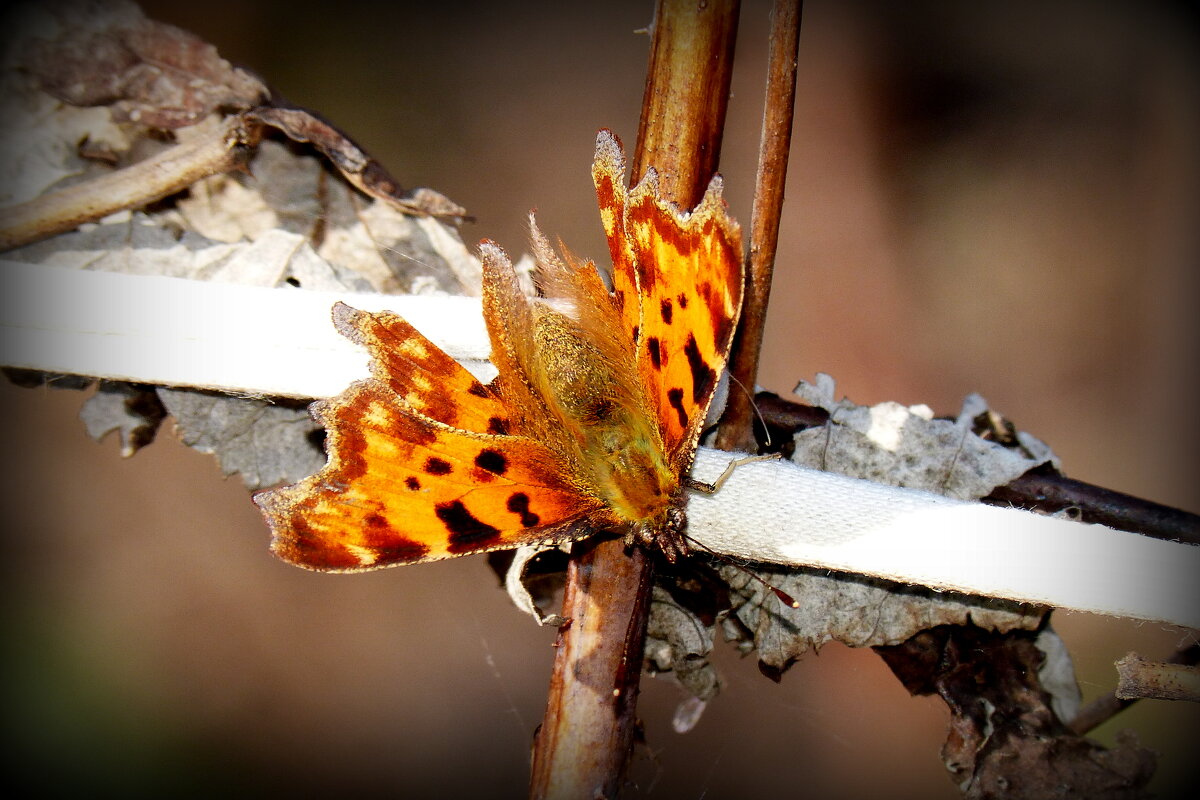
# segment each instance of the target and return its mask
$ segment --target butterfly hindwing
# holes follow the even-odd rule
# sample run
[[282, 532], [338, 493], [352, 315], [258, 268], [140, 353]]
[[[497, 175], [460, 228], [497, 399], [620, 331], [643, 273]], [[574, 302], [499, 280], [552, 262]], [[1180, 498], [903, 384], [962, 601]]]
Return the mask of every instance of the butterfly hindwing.
[[362, 381], [335, 400], [316, 404], [314, 414], [329, 429], [329, 463], [319, 473], [295, 485], [255, 496], [275, 532], [273, 551], [292, 564], [325, 570], [354, 570], [425, 561], [561, 538], [564, 526], [593, 510], [560, 473], [555, 455], [540, 443], [521, 437], [479, 434], [449, 427], [408, 411], [379, 381]]

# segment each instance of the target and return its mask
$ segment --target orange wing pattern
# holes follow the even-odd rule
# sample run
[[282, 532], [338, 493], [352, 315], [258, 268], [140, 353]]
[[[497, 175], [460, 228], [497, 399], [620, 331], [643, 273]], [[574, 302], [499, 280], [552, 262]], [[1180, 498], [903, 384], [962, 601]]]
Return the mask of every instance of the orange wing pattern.
[[637, 344], [638, 372], [657, 411], [667, 452], [678, 468], [689, 469], [695, 444], [729, 352], [742, 301], [744, 284], [740, 227], [725, 213], [722, 178], [714, 176], [700, 204], [688, 214], [661, 198], [653, 168], [628, 193], [623, 190], [625, 163], [620, 143], [610, 131], [599, 132], [593, 175], [613, 263], [614, 298]]
[[606, 128], [597, 134], [597, 147], [592, 169], [593, 180], [596, 190], [602, 225], [605, 231], [612, 263], [611, 279], [613, 303], [623, 318], [632, 341], [637, 342], [641, 321], [641, 304], [638, 300], [638, 280], [634, 256], [625, 226], [625, 212], [628, 194], [625, 184], [626, 161], [620, 140]]
[[728, 353], [742, 298], [741, 231], [725, 213], [719, 177], [714, 179], [698, 208], [686, 214], [660, 198], [653, 170], [632, 190], [624, 190], [624, 156], [614, 135], [600, 131], [593, 174], [614, 265], [610, 294], [590, 263], [558, 255], [534, 225], [533, 246], [539, 267], [537, 298], [523, 295], [510, 259], [492, 242], [482, 243], [483, 303], [498, 378], [486, 387], [399, 316], [335, 306], [333, 316], [337, 330], [369, 350], [372, 374], [335, 399], [314, 404], [313, 415], [328, 429], [328, 463], [315, 476], [255, 497], [273, 531], [273, 551], [292, 564], [327, 571], [356, 571], [543, 542], [574, 540], [602, 528], [625, 533], [627, 540], [660, 549], [671, 561], [688, 551], [683, 537], [684, 475]]
[[[438, 559], [535, 542], [572, 538], [573, 522], [603, 508], [598, 501], [586, 499], [562, 472], [560, 459], [543, 444], [523, 437], [475, 432], [497, 426], [505, 411], [497, 396], [395, 314], [359, 312], [340, 304], [335, 311], [336, 324], [345, 333], [368, 347], [373, 359], [374, 378], [356, 383], [337, 399], [313, 404], [313, 414], [328, 430], [329, 463], [320, 472], [300, 483], [254, 496], [274, 531], [273, 551], [283, 559], [300, 566], [331, 571], [359, 570]], [[442, 422], [455, 421], [463, 430]]]
[[479, 433], [498, 434], [517, 433], [515, 421], [509, 418], [509, 409], [492, 388], [481, 383], [468, 371], [402, 318], [391, 312], [366, 313], [337, 302], [332, 313], [335, 328], [344, 336], [367, 349], [371, 356], [371, 375], [413, 411], [445, 425]]

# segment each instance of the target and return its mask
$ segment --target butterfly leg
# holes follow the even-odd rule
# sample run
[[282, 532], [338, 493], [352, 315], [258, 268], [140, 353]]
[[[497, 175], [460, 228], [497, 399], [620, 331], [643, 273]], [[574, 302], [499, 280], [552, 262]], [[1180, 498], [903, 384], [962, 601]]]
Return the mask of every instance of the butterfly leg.
[[690, 553], [684, 532], [686, 528], [686, 516], [681, 506], [673, 504], [664, 509], [661, 515], [652, 520], [646, 520], [632, 525], [625, 531], [624, 542], [626, 547], [638, 545], [652, 551], [657, 550], [671, 563], [687, 557]]
[[685, 484], [687, 488], [707, 494], [715, 494], [725, 483], [737, 467], [753, 462], [771, 460], [776, 460], [782, 457], [780, 453], [769, 453], [760, 455], [748, 456], [731, 461], [722, 473], [714, 482], [710, 483], [697, 480], [689, 476], [685, 477]]

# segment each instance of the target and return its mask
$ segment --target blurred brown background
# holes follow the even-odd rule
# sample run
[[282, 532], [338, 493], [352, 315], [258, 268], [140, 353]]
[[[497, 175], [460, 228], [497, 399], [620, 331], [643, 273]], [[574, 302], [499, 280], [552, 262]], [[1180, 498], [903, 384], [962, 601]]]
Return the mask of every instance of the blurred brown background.
[[[809, 3], [804, 11], [795, 138], [761, 384], [780, 393], [824, 370], [853, 401], [923, 403], [949, 414], [971, 390], [1056, 449], [1071, 476], [1198, 512], [1196, 425], [1200, 89], [1196, 17], [1189, 6], [1160, 3]], [[129, 794], [289, 791], [296, 794], [523, 797], [530, 739], [541, 714], [554, 637], [513, 610], [481, 557], [352, 577], [307, 574], [270, 558], [265, 528], [237, 479], [222, 480], [213, 460], [179, 446], [169, 433], [130, 461], [84, 437], [75, 393], [19, 390], [0, 386], [9, 469], [2, 489], [8, 525], [6, 721], [16, 777], [47, 795], [69, 788]], [[144, 2], [148, 15], [189, 28], [261, 75], [291, 101], [317, 110], [353, 135], [405, 184], [434, 186], [478, 217], [463, 233], [521, 250], [527, 210], [581, 254], [605, 253], [588, 172], [596, 128], [609, 126], [633, 144], [643, 84], [650, 2], [620, 2], [589, 9], [542, 1], [507, 5], [289, 2]], [[671, 733], [670, 716], [681, 696], [666, 678], [642, 681], [647, 745], [638, 755], [636, 796], [957, 797], [938, 757], [947, 715], [939, 700], [909, 697], [874, 655], [832, 645], [795, 666], [777, 686], [723, 647], [717, 655], [728, 685], [690, 735]], [[732, 212], [748, 224], [765, 59], [767, 3], [744, 2], [723, 166]], [[1112, 661], [1133, 648], [1158, 657], [1187, 640], [1188, 632], [1062, 612], [1055, 621], [1075, 655], [1086, 700], [1112, 687]], [[1143, 704], [1097, 732], [1106, 743], [1124, 726], [1164, 754], [1156, 787], [1164, 797], [1197, 776], [1194, 757], [1200, 714], [1193, 705]]]

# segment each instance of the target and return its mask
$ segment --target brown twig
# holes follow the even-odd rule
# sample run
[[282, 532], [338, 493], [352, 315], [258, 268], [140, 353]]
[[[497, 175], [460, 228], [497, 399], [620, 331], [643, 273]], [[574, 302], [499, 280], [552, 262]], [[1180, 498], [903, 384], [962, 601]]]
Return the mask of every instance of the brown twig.
[[[603, 540], [588, 546], [570, 562], [562, 615], [570, 621], [560, 632], [546, 713], [536, 741], [530, 795], [534, 798], [581, 798], [614, 797], [620, 788], [636, 728], [636, 699], [643, 656], [648, 599], [653, 575], [653, 559], [642, 551], [627, 553], [620, 540]], [[661, 193], [682, 207], [693, 208], [716, 169], [728, 97], [738, 4], [729, 0], [704, 4], [674, 0], [661, 0], [656, 8], [645, 96], [631, 179], [638, 180], [650, 164], [659, 172]]]
[[755, 442], [752, 427], [752, 405], [749, 393], [755, 386], [777, 246], [794, 114], [797, 57], [802, 0], [776, 0], [772, 7], [767, 85], [751, 224], [748, 280], [741, 321], [730, 362], [731, 377], [747, 391], [731, 390], [715, 444], [720, 450], [753, 451]]
[[384, 201], [403, 213], [436, 217], [456, 224], [469, 219], [464, 208], [434, 190], [418, 188], [406, 193], [384, 168], [347, 135], [309, 110], [294, 107], [260, 106], [227, 118], [218, 129], [178, 144], [154, 156], [108, 174], [33, 198], [23, 203], [0, 208], [0, 252], [61, 234], [119, 211], [141, 207], [185, 189], [205, 178], [244, 167], [269, 127], [296, 141], [308, 143], [329, 160], [350, 184], [371, 197]]
[[[994, 491], [981, 502], [996, 505], [1010, 505], [1046, 513], [1054, 513], [1072, 508], [1079, 510], [1081, 520], [1165, 540], [1200, 544], [1200, 515], [1080, 481], [1037, 468]], [[787, 400], [768, 392], [759, 392], [754, 401], [768, 429], [786, 435], [806, 427], [825, 424], [829, 416], [825, 410]]]
[[1154, 662], [1143, 658], [1135, 652], [1131, 652], [1114, 663], [1118, 671], [1118, 684], [1114, 695], [1120, 700], [1129, 701], [1145, 698], [1200, 702], [1200, 670], [1193, 666], [1168, 662]]
[[983, 502], [996, 505], [1010, 505], [1051, 513], [1070, 508], [1079, 508], [1082, 520], [1167, 540], [1175, 540], [1192, 544], [1200, 544], [1200, 516], [1130, 495], [1096, 486], [1051, 472], [1032, 471], [993, 491]]
[[[1080, 735], [1084, 735], [1097, 727], [1121, 711], [1137, 702], [1137, 699], [1119, 699], [1116, 689], [1084, 706], [1069, 723], [1069, 729]], [[1194, 666], [1200, 663], [1200, 645], [1192, 644], [1179, 650], [1166, 659], [1166, 664]]]
[[532, 771], [531, 798], [613, 797], [619, 787], [636, 729], [635, 709], [642, 661], [653, 569], [649, 554], [637, 547], [626, 554], [620, 540], [598, 540], [582, 545], [569, 561], [562, 613], [569, 620], [560, 630], [546, 716], [538, 733]]
[[651, 164], [657, 169], [663, 194], [685, 209], [698, 204], [708, 183], [717, 170], [728, 98], [737, 22], [738, 3], [734, 0], [717, 0], [709, 4], [671, 0], [661, 0], [656, 4], [646, 85], [636, 148], [632, 161], [631, 183], [636, 183]]
[[75, 229], [83, 223], [98, 220], [117, 211], [140, 207], [179, 191], [208, 176], [230, 171], [244, 163], [261, 135], [261, 125], [247, 123], [238, 115], [223, 123], [219, 129], [170, 148], [155, 156], [109, 174], [63, 189], [46, 193], [26, 202], [0, 209], [0, 251], [4, 251]]

